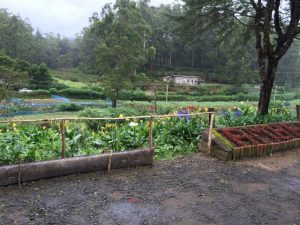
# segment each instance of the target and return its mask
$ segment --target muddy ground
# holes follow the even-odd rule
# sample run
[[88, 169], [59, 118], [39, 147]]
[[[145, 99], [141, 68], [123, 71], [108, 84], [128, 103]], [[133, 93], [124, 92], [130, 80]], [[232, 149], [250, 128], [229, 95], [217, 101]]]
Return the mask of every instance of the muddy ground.
[[115, 170], [110, 173], [104, 172], [99, 172], [61, 177], [22, 184], [21, 190], [16, 186], [0, 188], [0, 224], [81, 224], [85, 225], [92, 224], [133, 224], [187, 224], [196, 225], [204, 224], [208, 225], [219, 224], [237, 225], [260, 224], [300, 225], [300, 151], [295, 151], [258, 159], [235, 162], [222, 162], [215, 159], [210, 159], [200, 154], [181, 158], [175, 161], [160, 161], [151, 166], [121, 170]]

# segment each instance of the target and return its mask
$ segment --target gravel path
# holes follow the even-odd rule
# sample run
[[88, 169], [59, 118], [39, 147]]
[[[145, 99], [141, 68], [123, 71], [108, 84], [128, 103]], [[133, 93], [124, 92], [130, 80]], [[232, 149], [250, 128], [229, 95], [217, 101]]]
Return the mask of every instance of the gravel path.
[[202, 224], [210, 225], [217, 224], [240, 225], [261, 224], [300, 225], [300, 157], [289, 167], [274, 171], [269, 171], [264, 169], [232, 162], [223, 162], [213, 159], [207, 159], [199, 153], [192, 156], [181, 158], [175, 161], [165, 161], [155, 162], [154, 166], [127, 169], [123, 170], [115, 170], [110, 173], [104, 172], [99, 172], [62, 177], [23, 184], [21, 190], [16, 186], [0, 188], [0, 224], [37, 224], [81, 224], [85, 225], [94, 224], [106, 225], [125, 224], [133, 225], [144, 224], [189, 224], [193, 225]]

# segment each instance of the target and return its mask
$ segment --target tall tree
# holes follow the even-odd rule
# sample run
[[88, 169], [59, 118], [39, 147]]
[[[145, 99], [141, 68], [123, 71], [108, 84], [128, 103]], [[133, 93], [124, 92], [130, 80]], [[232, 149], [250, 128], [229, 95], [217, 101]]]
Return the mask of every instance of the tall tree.
[[5, 99], [11, 96], [12, 90], [13, 88], [26, 83], [27, 74], [26, 73], [19, 70], [18, 70], [16, 61], [8, 56], [1, 56], [0, 54], [0, 101]]
[[260, 96], [258, 106], [258, 113], [264, 115], [268, 113], [269, 104], [279, 61], [280, 61], [292, 44], [294, 40], [300, 32], [299, 19], [300, 21], [300, 1], [298, 0], [210, 0], [201, 1], [193, 0], [183, 0], [186, 4], [186, 11], [185, 15], [182, 19], [184, 26], [189, 28], [194, 31], [204, 32], [209, 29], [214, 29], [218, 30], [220, 36], [225, 36], [233, 32], [234, 27], [238, 24], [244, 24], [248, 29], [248, 35], [250, 31], [255, 33], [256, 46], [258, 63], [258, 67], [261, 85]]
[[94, 25], [98, 27], [99, 34], [102, 38], [103, 41], [97, 46], [96, 53], [97, 61], [102, 74], [103, 74], [106, 85], [106, 93], [112, 100], [112, 106], [116, 108], [119, 91], [129, 85], [133, 81], [137, 74], [137, 69], [145, 64], [149, 55], [155, 51], [146, 43], [144, 37], [149, 34], [150, 29], [146, 22], [142, 17], [140, 12], [137, 7], [135, 2], [130, 0], [117, 0], [113, 9], [109, 6], [105, 6], [103, 13], [103, 19], [96, 21]]

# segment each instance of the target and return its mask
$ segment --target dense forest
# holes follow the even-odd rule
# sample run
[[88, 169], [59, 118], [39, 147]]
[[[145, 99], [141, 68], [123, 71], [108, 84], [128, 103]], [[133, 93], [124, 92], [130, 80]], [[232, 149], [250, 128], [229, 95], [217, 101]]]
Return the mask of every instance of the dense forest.
[[[248, 40], [253, 38], [251, 34], [242, 35], [244, 27], [237, 23], [235, 31], [223, 37], [213, 31], [208, 31], [201, 33], [181, 32], [177, 19], [184, 13], [184, 5], [162, 5], [158, 7], [149, 6], [149, 0], [144, 0], [137, 3], [125, 1], [120, 5], [107, 5], [102, 9], [95, 9], [95, 13], [90, 18], [90, 25], [82, 30], [80, 34], [72, 39], [51, 33], [47, 34], [34, 30], [31, 25], [19, 16], [2, 9], [0, 13], [0, 54], [9, 56], [15, 59], [25, 60], [33, 64], [45, 63], [50, 68], [62, 68], [79, 67], [83, 72], [99, 75], [105, 73], [97, 61], [97, 48], [105, 42], [105, 34], [108, 24], [108, 20], [117, 15], [117, 7], [123, 8], [132, 14], [132, 18], [121, 22], [121, 26], [134, 27], [138, 22], [142, 29], [138, 36], [141, 40], [140, 47], [151, 48], [156, 51], [151, 56], [147, 56], [146, 62], [138, 66], [138, 72], [143, 72], [149, 75], [161, 74], [154, 71], [201, 71], [208, 80], [229, 83], [257, 83], [259, 79], [257, 74], [256, 55], [254, 41]], [[296, 41], [280, 64], [277, 78], [278, 84], [293, 84], [299, 80], [300, 76], [299, 69], [299, 57], [300, 45]], [[106, 25], [100, 24], [106, 19]]]

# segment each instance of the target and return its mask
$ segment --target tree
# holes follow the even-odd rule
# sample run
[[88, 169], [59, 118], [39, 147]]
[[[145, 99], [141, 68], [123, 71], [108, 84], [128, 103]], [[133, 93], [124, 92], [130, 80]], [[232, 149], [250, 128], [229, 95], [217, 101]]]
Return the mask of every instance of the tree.
[[192, 32], [196, 32], [202, 33], [210, 29], [214, 29], [218, 31], [221, 38], [232, 33], [237, 24], [241, 24], [247, 27], [247, 36], [252, 30], [255, 34], [256, 47], [258, 63], [258, 68], [261, 85], [260, 96], [258, 106], [258, 114], [263, 115], [268, 113], [269, 104], [279, 61], [280, 61], [292, 44], [294, 40], [300, 32], [299, 19], [300, 21], [300, 1], [298, 0], [209, 0], [202, 1], [192, 0], [184, 0], [186, 9], [185, 16], [181, 18], [182, 23], [184, 27], [189, 27]]
[[13, 88], [19, 85], [27, 83], [26, 82], [27, 74], [18, 70], [16, 70], [16, 61], [11, 58], [8, 56], [0, 56], [0, 100], [3, 100], [11, 96], [11, 92]]
[[41, 88], [45, 89], [46, 88], [50, 86], [52, 82], [52, 78], [49, 72], [49, 70], [45, 64], [35, 64], [31, 66], [31, 67], [28, 74], [30, 81], [30, 83], [31, 87], [36, 89]]
[[106, 95], [112, 99], [112, 106], [116, 107], [120, 89], [128, 88], [136, 76], [137, 74], [137, 69], [145, 64], [149, 55], [153, 54], [153, 48], [149, 48], [145, 42], [144, 36], [149, 33], [150, 29], [141, 15], [134, 1], [128, 0], [117, 0], [113, 9], [107, 5], [103, 11], [103, 19], [99, 20], [96, 20], [94, 25], [97, 29], [102, 40], [99, 44], [96, 50], [96, 57], [99, 68], [104, 77], [103, 79], [106, 85]]

